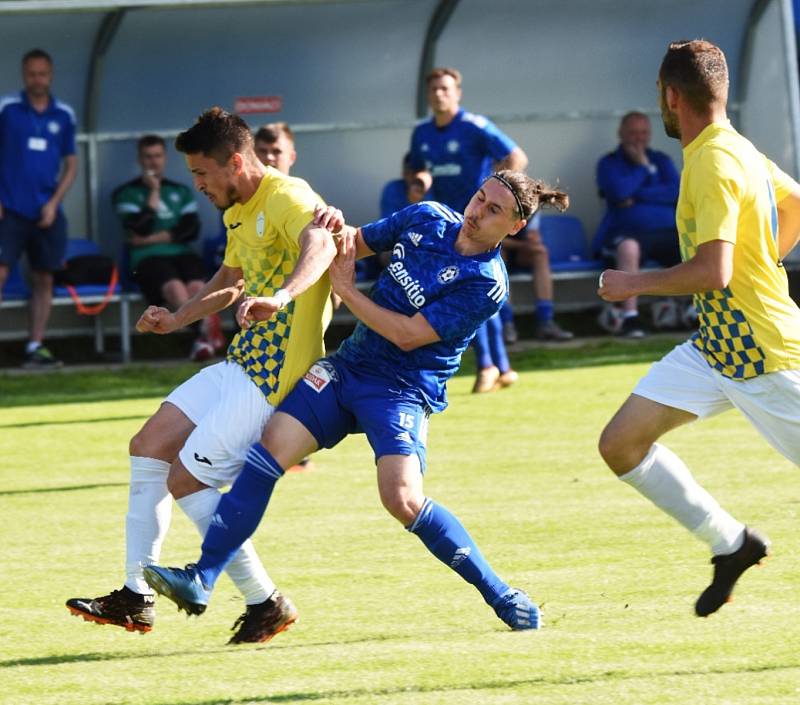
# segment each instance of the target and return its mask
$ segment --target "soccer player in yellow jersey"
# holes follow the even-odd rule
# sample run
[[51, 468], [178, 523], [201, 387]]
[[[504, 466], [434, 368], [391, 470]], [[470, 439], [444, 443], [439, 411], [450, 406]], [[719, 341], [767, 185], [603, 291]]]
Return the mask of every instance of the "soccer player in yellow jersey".
[[713, 579], [694, 605], [697, 616], [708, 616], [729, 601], [734, 585], [743, 572], [767, 555], [769, 540], [732, 517], [695, 480], [681, 459], [657, 441], [669, 429], [737, 407], [776, 450], [793, 462], [800, 465], [800, 310], [790, 298], [782, 259], [800, 238], [800, 187], [733, 129], [727, 118], [728, 72], [723, 51], [705, 40], [671, 43], [661, 65], [658, 81], [663, 119], [667, 135], [682, 140], [684, 159], [676, 217], [683, 263], [665, 270], [633, 274], [608, 269], [601, 274], [598, 293], [606, 301], [620, 301], [632, 296], [693, 294], [699, 318], [699, 332], [653, 365], [605, 428], [598, 447], [608, 466], [623, 480], [709, 545], [713, 554]]
[[[240, 331], [229, 347], [226, 361], [207, 367], [174, 390], [130, 442], [131, 478], [126, 530], [126, 580], [123, 588], [97, 598], [72, 598], [67, 603], [68, 610], [89, 621], [121, 626], [131, 631], [150, 632], [155, 618], [152, 592], [141, 575], [144, 565], [157, 562], [170, 519], [172, 494], [203, 536], [213, 522], [222, 487], [231, 483], [241, 469], [248, 447], [260, 438], [263, 427], [277, 405], [324, 350], [323, 335], [330, 313], [330, 286], [326, 271], [337, 251], [326, 225], [332, 214], [305, 181], [285, 175], [257, 160], [249, 127], [240, 117], [216, 108], [204, 112], [192, 127], [179, 135], [175, 147], [184, 154], [195, 185], [223, 214], [229, 238], [223, 264], [201, 291], [174, 312], [153, 305], [147, 308], [136, 325], [140, 331], [167, 334], [233, 304], [243, 295], [259, 298], [265, 320]], [[232, 643], [265, 641], [290, 625], [298, 617], [294, 606], [277, 591], [251, 545], [244, 545], [228, 573], [245, 597], [246, 611], [236, 623]]]

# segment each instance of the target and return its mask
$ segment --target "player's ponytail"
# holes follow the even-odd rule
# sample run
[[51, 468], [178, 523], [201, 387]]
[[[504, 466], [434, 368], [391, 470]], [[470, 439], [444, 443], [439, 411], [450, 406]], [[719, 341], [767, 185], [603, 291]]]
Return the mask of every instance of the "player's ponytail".
[[507, 187], [511, 190], [516, 202], [519, 217], [528, 220], [541, 206], [553, 208], [563, 212], [569, 207], [569, 198], [567, 193], [554, 189], [541, 180], [536, 180], [521, 172], [506, 169], [500, 171], [493, 175]]

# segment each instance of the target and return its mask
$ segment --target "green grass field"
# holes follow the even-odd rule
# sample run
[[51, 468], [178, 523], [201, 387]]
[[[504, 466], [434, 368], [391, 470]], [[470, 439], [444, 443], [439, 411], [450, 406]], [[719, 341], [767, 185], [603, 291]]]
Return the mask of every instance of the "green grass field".
[[[223, 577], [205, 616], [189, 619], [161, 599], [155, 631], [144, 636], [70, 617], [63, 603], [68, 597], [98, 595], [122, 585], [128, 441], [166, 392], [195, 368], [137, 368], [117, 373], [0, 376], [0, 511], [3, 549], [0, 555], [0, 703], [12, 705], [199, 705], [269, 703], [432, 704], [784, 705], [800, 702], [800, 531], [800, 480], [797, 469], [769, 448], [736, 412], [672, 433], [666, 441], [731, 512], [764, 530], [773, 539], [773, 556], [762, 569], [749, 571], [738, 587], [736, 601], [708, 620], [694, 618], [691, 607], [711, 572], [706, 549], [605, 470], [595, 448], [599, 431], [652, 359], [671, 345], [667, 340], [636, 345], [608, 344], [580, 350], [532, 351], [514, 359], [522, 377], [517, 387], [474, 398], [469, 371], [451, 381], [449, 411], [432, 419], [426, 490], [462, 518], [498, 573], [542, 603], [546, 627], [538, 633], [510, 633], [472, 589], [434, 559], [381, 509], [376, 493], [372, 457], [363, 437], [351, 437], [336, 449], [315, 455], [316, 471], [284, 477], [254, 541], [275, 581], [299, 606], [301, 622], [266, 646], [227, 647], [228, 631], [243, 607], [229, 581]], [[198, 556], [199, 537], [177, 508], [161, 562], [181, 565]]]

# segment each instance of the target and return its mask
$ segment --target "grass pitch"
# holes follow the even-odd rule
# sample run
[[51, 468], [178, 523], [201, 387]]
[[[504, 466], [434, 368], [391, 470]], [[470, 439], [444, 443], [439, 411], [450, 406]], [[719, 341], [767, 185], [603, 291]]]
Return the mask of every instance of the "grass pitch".
[[[197, 368], [133, 369], [124, 372], [0, 377], [0, 511], [3, 549], [0, 555], [0, 703], [12, 705], [246, 705], [260, 703], [436, 704], [781, 705], [800, 702], [799, 471], [767, 446], [736, 412], [673, 432], [665, 441], [685, 459], [700, 480], [733, 514], [764, 530], [773, 539], [773, 555], [764, 568], [746, 573], [737, 589], [736, 601], [708, 620], [693, 617], [692, 604], [712, 573], [705, 548], [605, 470], [595, 450], [599, 430], [652, 360], [672, 344], [659, 340], [638, 345], [607, 344], [585, 349], [534, 350], [513, 359], [522, 373], [518, 385], [492, 395], [471, 396], [469, 373], [450, 382], [450, 409], [432, 419], [426, 491], [462, 519], [498, 573], [542, 603], [546, 628], [538, 633], [510, 633], [472, 589], [436, 560], [379, 507], [371, 454], [363, 437], [351, 437], [336, 449], [315, 454], [316, 470], [283, 478], [254, 541], [274, 579], [300, 608], [300, 622], [266, 646], [226, 647], [230, 627], [244, 606], [229, 581], [223, 577], [205, 616], [189, 619], [160, 599], [156, 629], [145, 636], [83, 622], [66, 612], [65, 599], [100, 595], [122, 585], [128, 440], [168, 391]], [[198, 556], [199, 537], [176, 507], [161, 562], [181, 565]]]

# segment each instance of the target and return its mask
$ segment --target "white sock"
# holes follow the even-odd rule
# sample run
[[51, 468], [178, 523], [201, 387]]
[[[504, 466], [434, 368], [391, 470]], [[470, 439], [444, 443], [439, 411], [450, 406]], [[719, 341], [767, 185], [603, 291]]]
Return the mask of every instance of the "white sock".
[[[276, 590], [275, 585], [268, 575], [255, 550], [252, 541], [248, 539], [227, 566], [225, 570], [244, 597], [247, 605], [258, 604], [265, 601]], [[178, 505], [197, 527], [201, 537], [204, 537], [220, 500], [221, 494], [217, 489], [210, 487], [177, 500]]]
[[744, 539], [744, 526], [725, 511], [711, 495], [698, 484], [680, 458], [667, 448], [659, 444], [653, 444], [649, 452], [638, 466], [619, 478], [629, 484], [663, 511], [673, 517], [699, 539], [707, 543], [715, 555], [728, 554], [738, 550]]
[[150, 458], [130, 456], [131, 475], [126, 523], [126, 586], [137, 593], [150, 595], [154, 593], [144, 580], [142, 570], [143, 566], [158, 562], [163, 541], [170, 525], [172, 508], [172, 499], [167, 489], [166, 481], [170, 465], [164, 461]]

